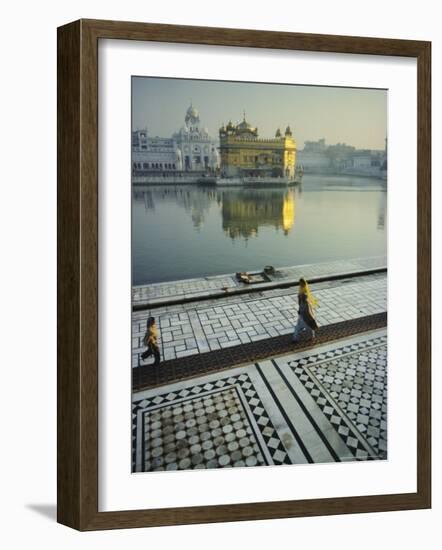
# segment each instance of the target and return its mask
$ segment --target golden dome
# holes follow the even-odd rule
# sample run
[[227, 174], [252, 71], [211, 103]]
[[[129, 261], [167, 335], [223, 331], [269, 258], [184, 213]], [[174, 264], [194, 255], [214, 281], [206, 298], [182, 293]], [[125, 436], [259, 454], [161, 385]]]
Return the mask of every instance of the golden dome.
[[244, 114], [243, 121], [236, 126], [236, 132], [239, 134], [248, 133], [252, 134], [256, 134], [258, 129], [252, 126], [247, 122], [245, 116], [245, 112]]

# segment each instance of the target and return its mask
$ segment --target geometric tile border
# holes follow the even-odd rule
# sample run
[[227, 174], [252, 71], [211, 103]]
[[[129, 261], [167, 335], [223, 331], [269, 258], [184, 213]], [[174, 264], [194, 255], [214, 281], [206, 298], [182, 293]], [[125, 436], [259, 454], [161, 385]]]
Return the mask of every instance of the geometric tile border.
[[289, 361], [289, 366], [305, 387], [357, 460], [387, 459], [387, 336], [380, 336], [302, 358]]
[[[244, 373], [218, 380], [187, 387], [177, 391], [169, 392], [149, 398], [145, 398], [132, 402], [132, 471], [155, 471], [169, 469], [178, 470], [183, 469], [290, 464], [290, 459], [248, 375]], [[147, 438], [149, 449], [141, 445]], [[136, 441], [143, 431], [144, 436], [142, 441]]]

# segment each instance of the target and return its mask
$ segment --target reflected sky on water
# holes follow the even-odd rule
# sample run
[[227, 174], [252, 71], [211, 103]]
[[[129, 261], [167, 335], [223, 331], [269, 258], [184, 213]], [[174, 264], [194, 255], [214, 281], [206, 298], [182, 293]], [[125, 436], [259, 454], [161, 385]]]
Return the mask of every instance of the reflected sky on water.
[[132, 241], [133, 285], [260, 269], [267, 265], [278, 267], [386, 254], [387, 242], [387, 184], [381, 180], [344, 176], [306, 176], [301, 186], [293, 188], [215, 188], [195, 186], [147, 186], [134, 188], [132, 196]]

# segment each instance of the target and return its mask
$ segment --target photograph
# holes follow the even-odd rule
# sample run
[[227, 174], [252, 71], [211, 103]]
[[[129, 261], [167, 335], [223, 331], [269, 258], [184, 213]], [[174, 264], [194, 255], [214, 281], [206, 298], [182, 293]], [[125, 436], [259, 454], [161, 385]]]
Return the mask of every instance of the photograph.
[[131, 76], [131, 135], [127, 137], [131, 151], [131, 326], [131, 371], [132, 473], [388, 460], [387, 275], [388, 89], [153, 77], [146, 75]]

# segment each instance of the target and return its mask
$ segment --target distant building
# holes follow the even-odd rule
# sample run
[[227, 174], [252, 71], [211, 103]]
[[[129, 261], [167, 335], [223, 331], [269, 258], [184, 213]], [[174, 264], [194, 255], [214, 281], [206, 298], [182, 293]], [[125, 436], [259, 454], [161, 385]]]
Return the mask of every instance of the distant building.
[[327, 148], [325, 141], [325, 138], [322, 138], [316, 141], [305, 141], [304, 147], [304, 151], [313, 153], [314, 152], [318, 153], [325, 152]]
[[303, 150], [298, 151], [297, 158], [298, 165], [307, 173], [326, 173], [330, 171], [331, 165], [330, 158], [326, 155], [327, 147], [325, 143], [325, 139], [322, 138], [317, 141], [306, 141]]
[[137, 130], [132, 132], [132, 151], [140, 151], [147, 150], [148, 146], [148, 136], [147, 129], [142, 129], [144, 130]]
[[219, 154], [217, 150], [217, 144], [210, 136], [207, 128], [202, 127], [199, 114], [196, 108], [190, 105], [186, 112], [184, 124], [178, 132], [174, 134], [173, 138], [183, 160], [183, 170], [186, 172], [190, 171], [194, 172], [215, 173], [219, 166]]
[[235, 126], [230, 120], [227, 126], [222, 126], [219, 131], [221, 163], [221, 175], [228, 177], [238, 176], [285, 177], [293, 178], [295, 173], [296, 149], [296, 144], [288, 125], [283, 136], [278, 128], [274, 138], [258, 138], [258, 129], [247, 122], [244, 114], [243, 121]]
[[147, 129], [132, 131], [132, 174], [138, 176], [157, 176], [178, 175], [186, 173], [216, 173], [219, 167], [219, 155], [215, 141], [210, 136], [206, 128], [201, 128], [199, 114], [197, 110], [191, 105], [187, 110], [185, 117], [185, 125], [170, 138], [149, 136]]
[[359, 150], [354, 147], [344, 143], [340, 143], [333, 145], [326, 145], [325, 139], [322, 138], [317, 141], [305, 141], [304, 149], [297, 152], [298, 165], [302, 168], [305, 173], [328, 174], [343, 174], [380, 177], [386, 179], [387, 169], [387, 139], [384, 150], [368, 150], [370, 149]]
[[147, 128], [145, 130], [134, 132], [132, 136], [132, 171], [134, 175], [160, 175], [173, 174], [182, 171], [182, 163], [180, 154], [171, 138], [148, 137]]

